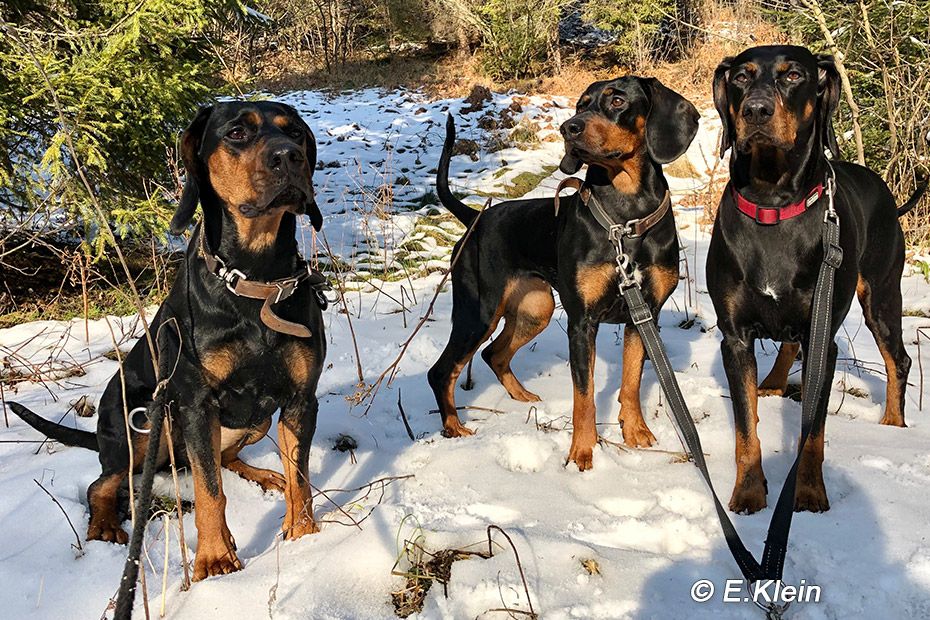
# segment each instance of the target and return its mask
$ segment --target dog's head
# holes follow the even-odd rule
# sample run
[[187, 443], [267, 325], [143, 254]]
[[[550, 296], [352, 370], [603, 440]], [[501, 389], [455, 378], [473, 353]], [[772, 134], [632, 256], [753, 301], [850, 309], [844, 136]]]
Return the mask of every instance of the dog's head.
[[832, 56], [812, 54], [807, 48], [796, 46], [763, 46], [747, 49], [737, 56], [724, 59], [715, 72], [713, 84], [714, 102], [723, 123], [720, 151], [721, 158], [728, 148], [735, 146], [737, 151], [747, 153], [758, 147], [789, 151], [813, 137], [819, 141], [820, 149], [829, 148], [835, 157], [840, 156], [832, 125], [832, 115], [838, 105], [840, 82]]
[[278, 220], [285, 211], [308, 215], [315, 229], [319, 230], [322, 224], [322, 216], [315, 201], [312, 179], [316, 158], [316, 145], [313, 133], [293, 107], [275, 102], [224, 102], [201, 108], [180, 139], [180, 152], [186, 172], [186, 180], [179, 205], [170, 225], [172, 234], [181, 234], [192, 219], [198, 203], [203, 205], [205, 217], [210, 217], [209, 209], [222, 208], [232, 217], [240, 231], [258, 229], [254, 226], [238, 226], [264, 218]]
[[567, 174], [575, 174], [583, 163], [602, 167], [612, 173], [625, 167], [625, 163], [644, 153], [659, 164], [672, 162], [685, 152], [697, 132], [699, 115], [696, 109], [690, 102], [655, 79], [629, 76], [612, 80], [596, 82], [590, 85], [577, 102], [575, 115], [560, 126], [560, 131], [565, 141], [565, 155], [559, 168]]

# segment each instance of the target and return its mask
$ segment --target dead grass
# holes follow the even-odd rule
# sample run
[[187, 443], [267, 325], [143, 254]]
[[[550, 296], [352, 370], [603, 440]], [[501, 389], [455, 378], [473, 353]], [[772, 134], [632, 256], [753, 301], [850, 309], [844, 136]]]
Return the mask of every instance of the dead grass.
[[686, 97], [700, 107], [712, 104], [711, 84], [714, 71], [724, 57], [735, 55], [747, 47], [768, 44], [790, 43], [790, 37], [774, 24], [765, 20], [758, 3], [751, 0], [737, 0], [732, 4], [716, 0], [706, 0], [702, 9], [702, 22], [701, 39], [690, 53], [678, 62], [670, 63], [657, 63], [645, 69], [642, 74], [654, 76]]

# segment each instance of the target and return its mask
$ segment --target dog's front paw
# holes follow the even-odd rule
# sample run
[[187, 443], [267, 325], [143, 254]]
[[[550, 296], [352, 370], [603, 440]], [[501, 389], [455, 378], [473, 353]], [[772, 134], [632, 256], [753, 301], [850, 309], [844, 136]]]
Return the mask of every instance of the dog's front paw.
[[204, 539], [198, 531], [198, 546], [194, 563], [194, 581], [199, 581], [211, 576], [227, 574], [241, 570], [242, 565], [236, 554], [235, 543], [227, 528], [226, 532]]
[[304, 516], [289, 525], [286, 520], [282, 528], [285, 540], [295, 540], [305, 535], [314, 534], [320, 531], [319, 527], [311, 516]]
[[450, 438], [463, 437], [473, 435], [474, 431], [465, 426], [456, 418], [451, 418], [451, 417], [446, 420], [442, 433], [445, 437]]
[[785, 393], [787, 388], [786, 386], [778, 387], [767, 387], [766, 388], [764, 384], [760, 384], [758, 388], [758, 397], [767, 397], [772, 396], [779, 397], [783, 397]]
[[830, 507], [823, 478], [822, 473], [818, 472], [813, 475], [806, 475], [799, 471], [795, 494], [795, 505], [794, 510], [797, 512], [806, 511], [818, 513], [828, 511]]
[[620, 420], [622, 427], [622, 432], [624, 443], [628, 446], [636, 448], [648, 448], [654, 445], [657, 441], [654, 435], [640, 415], [635, 417], [624, 419], [621, 415]]
[[596, 443], [596, 438], [592, 441], [586, 441], [578, 439], [577, 436], [573, 436], [572, 442], [567, 462], [574, 462], [580, 471], [588, 470], [593, 468], [593, 448]]
[[729, 504], [729, 508], [732, 512], [740, 514], [752, 514], [766, 508], [767, 504], [767, 483], [764, 476], [745, 476], [742, 482], [738, 481], [734, 488]]

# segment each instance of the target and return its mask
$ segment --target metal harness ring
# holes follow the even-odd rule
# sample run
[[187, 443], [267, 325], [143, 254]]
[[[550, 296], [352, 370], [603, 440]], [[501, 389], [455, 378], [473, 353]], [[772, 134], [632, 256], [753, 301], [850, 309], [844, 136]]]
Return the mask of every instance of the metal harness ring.
[[144, 415], [147, 411], [147, 407], [139, 407], [133, 409], [128, 413], [128, 417], [127, 421], [130, 428], [137, 433], [145, 435], [150, 433], [150, 429], [147, 429], [139, 427], [135, 424], [134, 419], [137, 413], [142, 412]]

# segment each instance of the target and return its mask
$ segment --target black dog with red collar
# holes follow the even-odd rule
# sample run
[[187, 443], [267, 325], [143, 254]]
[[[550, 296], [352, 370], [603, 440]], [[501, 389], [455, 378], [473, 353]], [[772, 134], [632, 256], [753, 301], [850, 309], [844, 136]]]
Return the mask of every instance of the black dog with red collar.
[[[735, 419], [737, 475], [729, 507], [733, 512], [752, 513], [766, 507], [767, 484], [761, 465], [761, 447], [756, 433], [758, 395], [784, 394], [788, 373], [799, 350], [809, 346], [812, 297], [823, 255], [822, 230], [830, 189], [838, 218], [843, 259], [835, 277], [827, 376], [834, 374], [837, 350], [833, 338], [848, 312], [854, 293], [858, 295], [866, 322], [885, 361], [888, 379], [885, 412], [881, 424], [904, 427], [904, 391], [911, 362], [902, 341], [900, 280], [904, 262], [904, 240], [898, 217], [914, 207], [926, 184], [900, 210], [884, 181], [871, 170], [851, 163], [826, 160], [825, 149], [840, 157], [831, 120], [839, 99], [840, 82], [831, 56], [816, 56], [802, 46], [769, 46], [749, 49], [721, 63], [714, 74], [714, 101], [723, 122], [721, 156], [730, 147], [730, 183], [719, 204], [706, 266], [708, 286], [723, 337], [722, 351]], [[822, 474], [824, 428], [822, 422], [813, 428], [798, 470], [795, 510], [826, 511], [829, 505]], [[783, 343], [772, 373], [759, 385], [754, 347], [760, 337]], [[819, 403], [818, 420], [824, 420], [829, 393]]]

